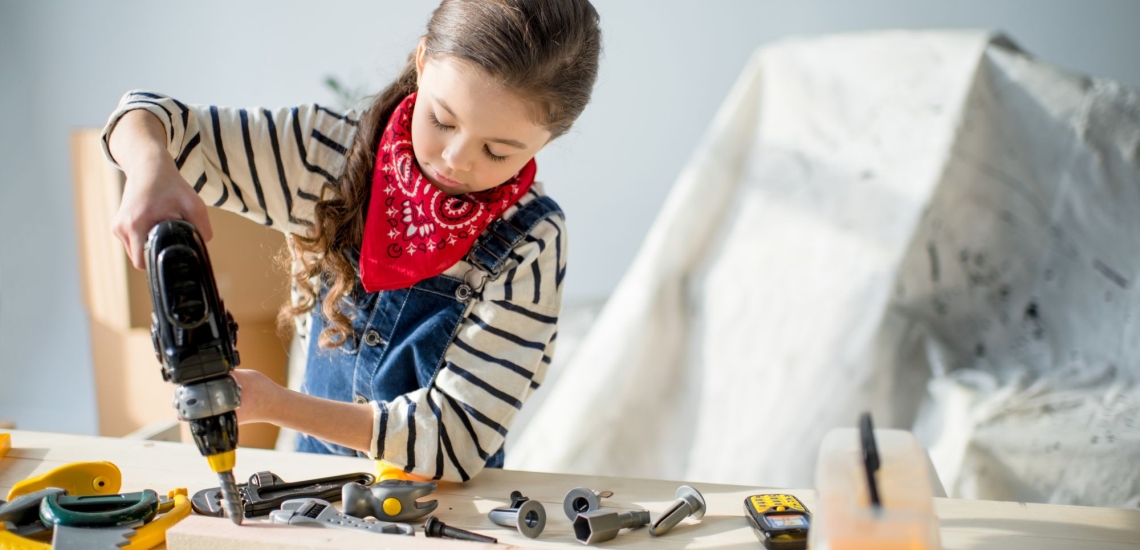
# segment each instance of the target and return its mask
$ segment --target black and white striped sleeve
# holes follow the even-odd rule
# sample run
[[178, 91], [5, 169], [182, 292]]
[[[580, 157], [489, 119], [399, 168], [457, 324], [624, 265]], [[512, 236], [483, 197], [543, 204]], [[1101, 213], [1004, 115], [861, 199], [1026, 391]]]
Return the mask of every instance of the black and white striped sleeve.
[[500, 277], [486, 283], [481, 299], [472, 304], [457, 333], [445, 353], [444, 362], [431, 385], [391, 401], [374, 403], [373, 456], [421, 477], [465, 482], [482, 470], [487, 459], [502, 447], [508, 430], [527, 398], [542, 384], [554, 350], [566, 262], [566, 234], [562, 217], [555, 215], [537, 224], [523, 242], [516, 246]]
[[287, 232], [305, 232], [313, 225], [313, 208], [325, 184], [335, 182], [343, 172], [347, 153], [356, 135], [358, 124], [356, 112], [342, 114], [315, 104], [273, 110], [261, 108], [238, 109], [205, 105], [189, 105], [158, 93], [136, 90], [125, 94], [104, 128], [102, 139], [105, 155], [114, 164], [108, 145], [109, 137], [119, 119], [130, 110], [145, 109], [162, 121], [168, 141], [167, 148], [181, 174], [207, 204], [235, 212], [259, 223]]

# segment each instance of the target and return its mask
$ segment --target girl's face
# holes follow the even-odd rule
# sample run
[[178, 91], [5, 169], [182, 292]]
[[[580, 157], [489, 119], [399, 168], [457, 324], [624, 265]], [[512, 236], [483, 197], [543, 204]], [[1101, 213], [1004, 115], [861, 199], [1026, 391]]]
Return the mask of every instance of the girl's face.
[[422, 174], [437, 188], [450, 195], [479, 192], [502, 184], [515, 175], [550, 140], [551, 132], [531, 120], [531, 106], [474, 66], [451, 57], [427, 58], [421, 49], [417, 56], [418, 80], [418, 94], [412, 120], [413, 149]]

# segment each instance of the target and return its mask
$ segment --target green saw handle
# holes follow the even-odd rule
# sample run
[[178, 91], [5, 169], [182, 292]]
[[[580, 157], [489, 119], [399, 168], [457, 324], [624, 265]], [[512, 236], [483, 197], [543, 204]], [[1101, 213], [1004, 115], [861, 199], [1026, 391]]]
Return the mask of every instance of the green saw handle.
[[77, 527], [111, 527], [149, 521], [158, 513], [159, 501], [155, 491], [148, 489], [140, 492], [106, 495], [79, 496], [57, 495], [47, 495], [40, 504], [40, 517], [44, 524]]

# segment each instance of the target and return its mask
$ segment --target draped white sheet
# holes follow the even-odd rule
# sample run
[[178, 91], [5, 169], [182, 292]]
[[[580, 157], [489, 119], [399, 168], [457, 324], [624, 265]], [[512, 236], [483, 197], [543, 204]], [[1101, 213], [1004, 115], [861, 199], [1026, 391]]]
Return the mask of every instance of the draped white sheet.
[[1122, 506], [1140, 505], [1140, 337], [1136, 286], [1140, 255], [1140, 93], [1116, 83], [1074, 74], [1035, 60], [1002, 37], [980, 32], [906, 32], [898, 31], [793, 40], [762, 48], [753, 56], [675, 185], [630, 269], [543, 404], [508, 453], [508, 468], [795, 487], [810, 486], [822, 434], [835, 426], [853, 426], [859, 411], [870, 409], [881, 427], [912, 428], [927, 447], [951, 496]]

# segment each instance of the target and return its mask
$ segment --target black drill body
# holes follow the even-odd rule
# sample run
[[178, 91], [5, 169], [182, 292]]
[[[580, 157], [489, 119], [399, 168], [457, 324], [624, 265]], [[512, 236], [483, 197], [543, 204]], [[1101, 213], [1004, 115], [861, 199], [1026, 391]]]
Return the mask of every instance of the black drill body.
[[194, 226], [184, 221], [159, 222], [149, 233], [145, 252], [149, 287], [153, 308], [151, 333], [156, 355], [161, 363], [163, 380], [177, 384], [173, 403], [181, 420], [188, 422], [196, 445], [222, 479], [224, 493], [227, 475], [232, 486], [233, 455], [238, 443], [237, 408], [240, 404], [240, 389], [230, 374], [241, 362], [236, 347], [238, 327], [220, 297], [204, 240]]

